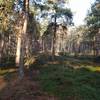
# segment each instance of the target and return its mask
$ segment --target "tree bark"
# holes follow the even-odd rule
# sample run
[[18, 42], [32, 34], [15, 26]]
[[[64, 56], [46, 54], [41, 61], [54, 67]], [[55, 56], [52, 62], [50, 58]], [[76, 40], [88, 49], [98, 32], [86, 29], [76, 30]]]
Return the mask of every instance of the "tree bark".
[[22, 79], [23, 79], [24, 75], [24, 63], [25, 49], [25, 44], [27, 31], [28, 17], [29, 4], [29, 0], [24, 0], [24, 9], [23, 14], [24, 12], [23, 16], [24, 22], [23, 23], [22, 32], [20, 29], [21, 34], [20, 32], [20, 37], [18, 37], [17, 45], [16, 56], [16, 64], [19, 68], [19, 78]]
[[55, 17], [54, 22], [54, 30], [53, 37], [52, 50], [52, 60], [54, 60], [55, 54], [55, 48], [56, 36], [56, 14], [55, 16], [54, 19]]
[[20, 59], [21, 47], [21, 37], [18, 37], [17, 43], [16, 56], [16, 66], [20, 66], [19, 63], [20, 63]]
[[1, 64], [2, 57], [4, 46], [4, 41], [3, 38], [0, 42], [0, 62]]

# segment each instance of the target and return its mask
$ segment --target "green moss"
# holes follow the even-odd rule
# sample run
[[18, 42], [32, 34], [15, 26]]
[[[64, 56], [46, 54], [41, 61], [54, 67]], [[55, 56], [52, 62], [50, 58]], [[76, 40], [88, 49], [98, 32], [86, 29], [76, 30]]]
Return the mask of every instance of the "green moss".
[[65, 67], [61, 65], [48, 65], [48, 66], [42, 69], [41, 68], [40, 75], [40, 80], [41, 86], [43, 90], [44, 91], [49, 93], [47, 94], [52, 94], [59, 97], [62, 100], [67, 100], [65, 99], [72, 100], [100, 100], [99, 91], [100, 93], [100, 88], [99, 86], [100, 82], [99, 78], [100, 80], [100, 74], [92, 72], [84, 68], [80, 69], [73, 69], [66, 67]]

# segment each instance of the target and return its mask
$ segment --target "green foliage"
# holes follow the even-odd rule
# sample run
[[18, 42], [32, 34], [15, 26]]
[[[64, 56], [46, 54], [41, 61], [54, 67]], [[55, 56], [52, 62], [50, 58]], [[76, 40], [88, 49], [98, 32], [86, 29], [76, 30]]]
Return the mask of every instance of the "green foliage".
[[[66, 22], [62, 23], [65, 24], [65, 23], [70, 25], [71, 24], [72, 24], [73, 15], [71, 9], [64, 7], [66, 8], [64, 8], [60, 6], [59, 7], [60, 3], [59, 2], [68, 4], [65, 2], [67, 0], [59, 1], [57, 0], [55, 1], [48, 0], [46, 1], [45, 2], [43, 5], [37, 5], [39, 9], [40, 7], [41, 13], [40, 11], [41, 15], [41, 18], [45, 19], [41, 22], [43, 23], [40, 23], [42, 30], [41, 28], [42, 36], [44, 32], [45, 34], [45, 27], [46, 29], [48, 24], [46, 23], [50, 23], [49, 24], [53, 22], [50, 20], [56, 16], [57, 18], [61, 17], [63, 21], [63, 17], [61, 16], [65, 16]], [[50, 13], [48, 12], [51, 11]], [[51, 13], [53, 14], [50, 14]]]
[[0, 31], [3, 32], [9, 30], [9, 29], [11, 25], [11, 21], [10, 23], [11, 18], [10, 18], [12, 14], [13, 10], [13, 0], [8, 0], [10, 1], [3, 0], [1, 4], [0, 5], [0, 13], [1, 11], [0, 16], [0, 26], [1, 30]]
[[66, 15], [67, 16], [71, 19], [72, 19], [73, 15], [70, 9], [65, 9], [57, 8], [56, 11], [57, 13]]
[[93, 36], [95, 36], [95, 34], [97, 34], [99, 30], [100, 26], [100, 0], [96, 0], [94, 3], [94, 4], [91, 5], [91, 10], [88, 14], [86, 19], [88, 27], [89, 27], [89, 34]]
[[0, 5], [3, 1], [4, 0], [0, 0]]
[[[100, 66], [96, 67], [92, 66], [85, 66], [84, 64], [83, 68], [73, 69], [75, 67], [73, 64], [73, 68], [69, 67], [68, 64], [62, 63], [61, 64], [61, 60], [63, 63], [64, 61], [69, 62], [67, 61], [75, 63], [78, 65], [78, 63], [84, 62], [85, 65], [87, 63], [83, 61], [88, 61], [86, 62], [92, 61], [92, 57], [75, 57], [68, 56], [56, 57], [56, 58], [55, 62], [51, 62], [50, 64], [50, 57], [49, 57], [46, 55], [39, 55], [37, 58], [37, 55], [34, 63], [30, 68], [28, 71], [30, 75], [30, 77], [26, 79], [28, 80], [23, 80], [23, 82], [27, 81], [30, 82], [26, 84], [31, 84], [33, 88], [30, 89], [31, 88], [27, 87], [28, 85], [19, 84], [15, 84], [14, 87], [20, 87], [20, 89], [17, 88], [18, 90], [19, 91], [23, 89], [23, 91], [29, 90], [28, 92], [37, 97], [38, 96], [44, 97], [44, 92], [48, 97], [48, 95], [52, 96], [57, 97], [57, 100], [100, 100]], [[16, 71], [17, 71], [16, 67], [12, 66], [8, 66], [4, 68], [0, 68], [0, 76], [3, 77], [6, 82], [8, 81], [12, 83], [13, 80], [14, 82], [17, 81], [15, 77], [13, 77], [17, 74]], [[34, 86], [32, 85], [36, 82], [40, 83], [39, 89], [35, 87], [35, 92], [33, 91]], [[34, 58], [30, 58], [28, 63], [31, 63]], [[17, 98], [21, 97], [21, 95], [16, 95], [13, 96]], [[11, 88], [10, 86], [9, 89], [13, 90], [12, 87], [13, 87], [11, 84]], [[15, 88], [14, 93], [17, 94], [16, 89]], [[3, 90], [2, 93], [7, 92], [6, 90]], [[29, 74], [25, 71], [27, 75]], [[54, 63], [57, 62], [58, 60], [58, 63]], [[6, 88], [8, 88], [7, 85]], [[30, 80], [31, 77], [31, 82]], [[26, 97], [26, 95], [24, 92], [25, 95]], [[32, 68], [33, 66], [33, 70]], [[43, 92], [43, 96], [42, 94]], [[14, 80], [15, 78], [15, 81]], [[25, 88], [26, 87], [28, 88]]]
[[38, 39], [40, 35], [40, 25], [39, 24], [35, 19], [34, 15], [31, 11], [29, 14], [29, 20], [27, 32], [28, 32], [30, 36], [35, 37], [33, 38]]
[[72, 100], [70, 99], [75, 100], [99, 100], [100, 98], [99, 94], [100, 90], [99, 91], [100, 85], [99, 87], [100, 82], [99, 77], [100, 79], [100, 74], [98, 73], [94, 73], [85, 69], [82, 68], [82, 69], [75, 70], [64, 66], [59, 64], [57, 65], [48, 65], [40, 70], [40, 78], [42, 89], [47, 92], [48, 92], [48, 94], [54, 95], [59, 97], [60, 99], [61, 100], [67, 100], [65, 99]]

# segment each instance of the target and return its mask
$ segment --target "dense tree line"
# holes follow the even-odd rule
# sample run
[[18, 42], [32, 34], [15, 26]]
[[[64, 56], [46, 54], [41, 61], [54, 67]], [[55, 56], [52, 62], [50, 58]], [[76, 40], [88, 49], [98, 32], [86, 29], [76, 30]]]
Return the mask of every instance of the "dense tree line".
[[[73, 14], [70, 9], [65, 6], [66, 2], [66, 0], [45, 0], [41, 1], [33, 0], [0, 0], [0, 51], [0, 64], [7, 63], [9, 64], [10, 61], [14, 63], [19, 69], [20, 77], [21, 79], [24, 75], [25, 61], [29, 60], [30, 58], [39, 53], [44, 53], [53, 55], [52, 56], [53, 61], [55, 57], [55, 55], [59, 55], [61, 52], [70, 54], [79, 55], [99, 55], [100, 53], [100, 4], [100, 0], [96, 0], [91, 6], [91, 10], [89, 11], [87, 16], [85, 20], [86, 21], [86, 25], [80, 26], [72, 30], [68, 36], [68, 32], [69, 33], [68, 29], [70, 25], [73, 25]], [[26, 64], [27, 66], [30, 64]]]
[[[65, 2], [66, 4], [66, 1], [50, 1], [52, 0], [45, 1], [27, 0], [8, 0], [10, 1], [5, 0], [1, 0], [0, 3], [0, 12], [1, 10], [0, 17], [0, 61], [1, 65], [3, 60], [5, 64], [4, 58], [5, 59], [6, 57], [6, 61], [11, 61], [12, 56], [15, 60], [16, 66], [19, 67], [19, 74], [21, 79], [24, 75], [24, 67], [25, 59], [29, 58], [30, 57], [35, 53], [38, 51], [43, 51], [43, 49], [40, 49], [46, 47], [47, 50], [46, 43], [48, 42], [43, 40], [45, 39], [43, 37], [47, 38], [47, 35], [48, 34], [50, 35], [51, 39], [52, 42], [50, 42], [52, 51], [51, 49], [51, 51], [54, 58], [55, 54], [55, 50], [56, 48], [55, 46], [57, 43], [57, 39], [56, 37], [58, 33], [57, 34], [57, 30], [59, 26], [63, 27], [63, 28], [72, 23], [72, 12], [67, 8], [62, 8], [64, 7], [60, 5], [62, 4], [63, 6]], [[49, 27], [43, 31], [42, 27], [40, 20], [41, 22], [42, 20], [42, 24], [44, 19], [46, 19], [49, 21], [47, 22], [48, 24], [44, 27]], [[59, 19], [57, 18], [62, 18], [63, 22], [63, 23], [58, 24], [57, 20]], [[52, 31], [52, 32], [49, 30], [47, 29], [50, 28], [50, 26]], [[51, 26], [49, 25], [52, 23], [54, 24]], [[43, 46], [43, 42], [45, 42], [44, 44]], [[65, 18], [65, 23], [64, 21]], [[51, 14], [50, 12], [51, 10]], [[45, 32], [46, 30], [47, 32]], [[44, 33], [48, 33], [46, 34]], [[53, 19], [53, 22], [52, 21]]]

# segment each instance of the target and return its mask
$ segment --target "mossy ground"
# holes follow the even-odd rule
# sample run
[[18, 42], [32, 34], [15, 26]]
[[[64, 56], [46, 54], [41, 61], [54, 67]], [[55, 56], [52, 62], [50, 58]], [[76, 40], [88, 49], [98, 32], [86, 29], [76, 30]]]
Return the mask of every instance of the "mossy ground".
[[100, 100], [100, 94], [99, 96], [100, 90], [100, 67], [99, 63], [95, 63], [93, 57], [79, 57], [63, 56], [55, 57], [55, 61], [51, 62], [51, 57], [49, 57], [42, 55], [41, 57], [37, 58], [36, 62], [29, 67], [30, 68], [25, 71], [25, 75], [23, 79], [24, 80], [19, 80], [18, 77], [18, 68], [12, 67], [10, 67], [0, 68], [0, 100]]

